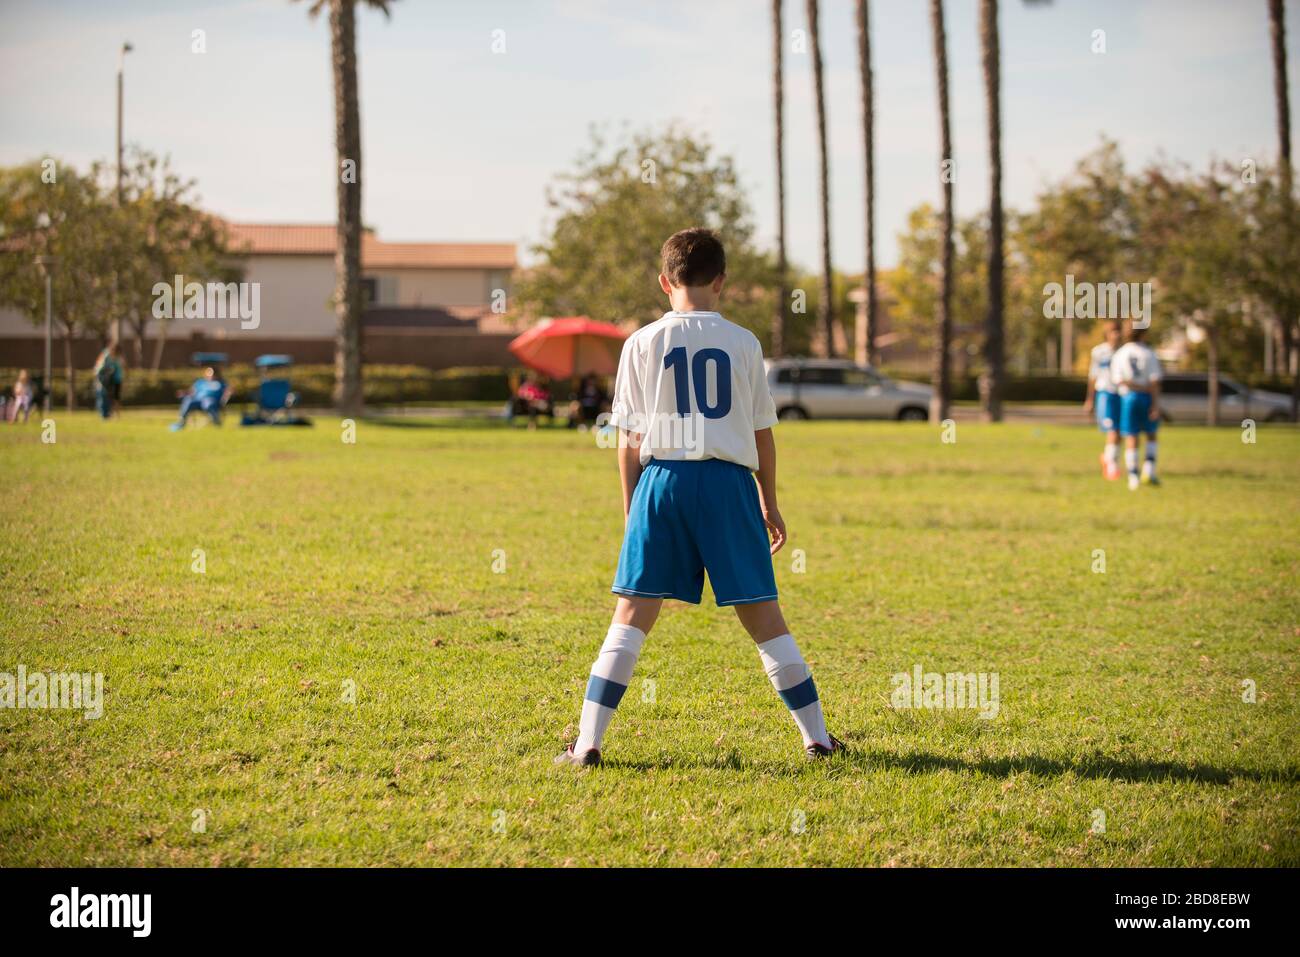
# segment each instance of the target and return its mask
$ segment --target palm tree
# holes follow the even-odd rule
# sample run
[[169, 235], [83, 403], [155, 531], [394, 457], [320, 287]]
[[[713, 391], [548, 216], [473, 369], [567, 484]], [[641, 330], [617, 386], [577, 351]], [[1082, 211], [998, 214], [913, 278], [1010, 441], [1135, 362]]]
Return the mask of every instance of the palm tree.
[[773, 82], [775, 121], [776, 190], [777, 194], [777, 262], [779, 295], [773, 320], [771, 339], [771, 355], [778, 357], [784, 355], [785, 341], [785, 312], [789, 296], [786, 251], [785, 218], [783, 76], [783, 53], [782, 0], [772, 0], [773, 46], [774, 67]]
[[342, 415], [358, 415], [363, 407], [361, 352], [361, 250], [363, 227], [361, 219], [361, 145], [355, 35], [355, 7], [359, 1], [389, 16], [389, 0], [313, 0], [308, 13], [314, 18], [328, 5], [334, 92], [337, 163], [337, 213], [335, 259], [336, 281], [334, 301], [337, 322], [336, 331], [334, 403]]
[[[1284, 10], [1283, 0], [1270, 0], [1269, 9], [1275, 96], [1279, 142], [1279, 166], [1283, 203], [1289, 207], [1293, 194], [1293, 174], [1292, 165]], [[1277, 318], [1282, 334], [1282, 350], [1284, 370], [1290, 361], [1295, 342], [1292, 326], [1295, 317], [1280, 314]], [[1295, 421], [1300, 421], [1300, 367], [1293, 381], [1291, 417]], [[1294, 241], [1294, 225], [1292, 216], [1286, 216], [1288, 235], [1282, 238], [1288, 245]]]
[[874, 98], [869, 27], [868, 0], [857, 0], [857, 22], [865, 163], [865, 252], [864, 293], [865, 323], [855, 337], [855, 357], [859, 362], [874, 363], [877, 357], [876, 342], [878, 327], [874, 246]]
[[980, 379], [980, 395], [983, 418], [987, 421], [1001, 421], [1005, 371], [1004, 344], [1004, 264], [1003, 211], [1001, 189], [1000, 59], [997, 17], [998, 11], [997, 0], [980, 0], [980, 25], [982, 58], [989, 123], [990, 192], [988, 272], [988, 310], [985, 324], [984, 351], [985, 370]]
[[931, 18], [939, 105], [941, 161], [941, 180], [943, 195], [943, 233], [942, 272], [932, 370], [933, 392], [930, 411], [931, 421], [940, 422], [948, 417], [951, 391], [950, 371], [951, 307], [953, 280], [953, 186], [947, 63], [943, 0], [931, 0]]
[[834, 318], [829, 217], [829, 192], [826, 115], [823, 85], [823, 72], [819, 38], [818, 15], [818, 0], [806, 0], [806, 8], [813, 66], [818, 133], [820, 166], [821, 240], [822, 277], [819, 307], [819, 317], [826, 343], [826, 355], [832, 358], [835, 354]]

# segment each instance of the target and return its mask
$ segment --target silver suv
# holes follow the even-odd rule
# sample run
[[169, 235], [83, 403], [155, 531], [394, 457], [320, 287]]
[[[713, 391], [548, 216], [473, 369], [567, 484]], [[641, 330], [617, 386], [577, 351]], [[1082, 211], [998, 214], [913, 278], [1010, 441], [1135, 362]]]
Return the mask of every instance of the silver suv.
[[926, 385], [892, 380], [868, 366], [860, 366], [846, 360], [791, 359], [766, 360], [768, 380], [779, 419], [837, 418], [892, 419], [903, 421], [927, 421], [932, 388]]
[[[1291, 400], [1289, 396], [1273, 392], [1252, 389], [1227, 376], [1219, 375], [1219, 417], [1221, 422], [1229, 424], [1248, 418], [1259, 421], [1276, 422], [1289, 420]], [[1159, 403], [1162, 419], [1169, 422], [1186, 422], [1203, 424], [1207, 421], [1209, 402], [1209, 378], [1207, 373], [1166, 373], [1161, 383]]]

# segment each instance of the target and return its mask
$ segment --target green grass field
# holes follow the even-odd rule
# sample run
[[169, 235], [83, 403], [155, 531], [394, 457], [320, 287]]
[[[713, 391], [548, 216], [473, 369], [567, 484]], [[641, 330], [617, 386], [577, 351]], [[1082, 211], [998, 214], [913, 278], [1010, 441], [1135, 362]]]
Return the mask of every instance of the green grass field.
[[[306, 429], [197, 428], [169, 435], [164, 413], [137, 412], [105, 425], [88, 414], [57, 415], [57, 442], [42, 445], [38, 426], [0, 427], [4, 488], [0, 519], [0, 670], [103, 672], [106, 705], [99, 721], [65, 710], [0, 710], [0, 865], [1300, 865], [1300, 656], [1300, 431], [1264, 427], [1252, 446], [1236, 430], [1168, 429], [1162, 436], [1164, 488], [1134, 493], [1097, 475], [1098, 436], [1087, 428], [960, 425], [955, 445], [927, 425], [801, 423], [778, 428], [782, 505], [792, 537], [776, 568], [786, 613], [817, 678], [831, 728], [855, 749], [845, 760], [803, 762], [797, 733], [730, 610], [667, 605], [606, 742], [607, 766], [579, 773], [550, 762], [574, 730], [587, 675], [608, 623], [621, 522], [615, 455], [581, 434], [466, 422], [363, 422], [350, 446], [333, 418]], [[991, 721], [973, 711], [891, 708], [892, 674], [923, 670], [998, 673], [1001, 709]], [[1094, 549], [1105, 549], [1106, 573], [1093, 573]]]

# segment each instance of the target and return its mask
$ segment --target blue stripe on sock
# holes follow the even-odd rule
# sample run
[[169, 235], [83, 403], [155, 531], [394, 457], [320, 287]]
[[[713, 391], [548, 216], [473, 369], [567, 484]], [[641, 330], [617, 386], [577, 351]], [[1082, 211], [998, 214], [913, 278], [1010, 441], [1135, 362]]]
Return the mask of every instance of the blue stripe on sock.
[[811, 675], [807, 680], [800, 684], [788, 689], [777, 692], [791, 711], [799, 710], [819, 700], [817, 692]]
[[628, 686], [594, 675], [590, 676], [586, 692], [586, 699], [612, 709], [616, 708]]

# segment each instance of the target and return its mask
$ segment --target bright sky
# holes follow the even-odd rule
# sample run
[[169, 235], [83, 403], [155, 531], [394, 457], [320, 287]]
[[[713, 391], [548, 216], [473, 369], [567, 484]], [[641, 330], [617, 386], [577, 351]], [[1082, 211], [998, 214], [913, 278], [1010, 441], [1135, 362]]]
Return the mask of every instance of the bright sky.
[[[683, 120], [737, 160], [765, 244], [775, 236], [769, 11], [768, 0], [394, 0], [391, 21], [369, 10], [358, 11], [365, 221], [388, 240], [537, 241], [545, 224], [545, 185], [586, 145], [588, 125], [645, 127]], [[180, 173], [197, 179], [205, 205], [233, 219], [261, 222], [328, 222], [334, 217], [333, 107], [327, 20], [309, 21], [305, 3], [282, 0], [0, 0], [0, 165], [54, 156], [82, 167], [114, 152], [114, 79], [119, 43], [130, 39], [126, 86], [126, 139], [171, 156]], [[1277, 151], [1266, 0], [1067, 0], [1036, 6], [1005, 0], [1002, 7], [1004, 196], [1008, 205], [1027, 204], [1043, 183], [1064, 174], [1106, 132], [1135, 164], [1163, 153], [1202, 166], [1209, 158], [1273, 160]], [[924, 201], [938, 202], [936, 97], [926, 1], [872, 0], [877, 119], [878, 263], [892, 265], [907, 210]], [[862, 271], [863, 166], [853, 0], [823, 0], [821, 17], [831, 146], [833, 258], [841, 269]], [[958, 214], [974, 214], [987, 202], [985, 117], [975, 0], [947, 0]], [[809, 267], [816, 262], [818, 235], [815, 122], [809, 56], [787, 53], [787, 228], [792, 258]], [[1287, 0], [1293, 121], [1300, 128], [1300, 0]], [[805, 26], [803, 2], [786, 0], [786, 33]], [[190, 52], [195, 29], [205, 30], [206, 53]], [[1094, 30], [1104, 30], [1107, 53], [1091, 53]], [[494, 30], [504, 30], [506, 52], [492, 53]]]

